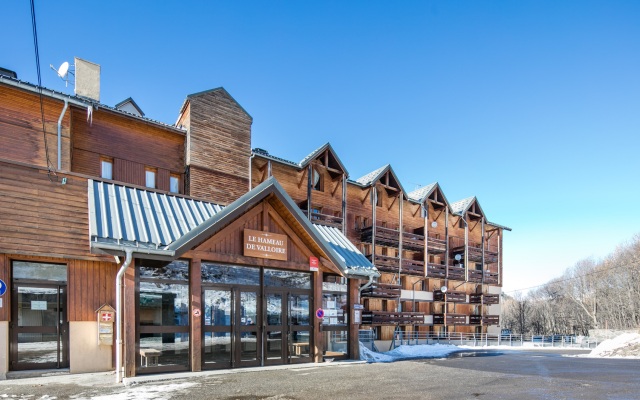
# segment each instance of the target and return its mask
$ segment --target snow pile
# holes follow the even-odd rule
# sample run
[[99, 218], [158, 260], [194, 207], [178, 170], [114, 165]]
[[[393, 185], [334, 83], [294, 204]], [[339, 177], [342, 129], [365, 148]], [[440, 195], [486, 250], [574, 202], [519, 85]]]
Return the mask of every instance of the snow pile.
[[451, 345], [438, 344], [426, 345], [403, 345], [398, 347], [393, 350], [387, 352], [381, 353], [374, 352], [370, 350], [362, 344], [360, 346], [360, 359], [372, 363], [376, 362], [385, 363], [408, 359], [423, 358], [439, 358], [460, 350], [459, 346]]
[[615, 357], [636, 358], [640, 358], [640, 334], [636, 333], [624, 333], [612, 339], [607, 339], [601, 343], [585, 357]]

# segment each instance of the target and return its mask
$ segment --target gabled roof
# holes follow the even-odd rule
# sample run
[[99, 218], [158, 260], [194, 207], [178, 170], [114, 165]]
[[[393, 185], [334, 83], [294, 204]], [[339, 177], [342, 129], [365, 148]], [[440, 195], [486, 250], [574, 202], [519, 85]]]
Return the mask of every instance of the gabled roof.
[[335, 160], [339, 165], [341, 170], [343, 171], [346, 176], [348, 176], [348, 172], [346, 168], [342, 162], [336, 154], [329, 142], [328, 142], [323, 145], [312, 152], [304, 158], [299, 162], [299, 167], [302, 168], [306, 166], [310, 162], [318, 157], [318, 156], [326, 151], [329, 151]]
[[215, 92], [219, 92], [223, 94], [236, 104], [243, 112], [245, 114], [252, 120], [253, 120], [252, 116], [241, 106], [239, 102], [236, 101], [234, 97], [230, 95], [228, 91], [222, 87], [218, 87], [211, 89], [207, 90], [190, 94], [186, 98], [181, 107], [179, 114], [182, 114], [184, 110], [190, 99], [201, 96], [206, 94]]
[[442, 195], [445, 204], [451, 209], [451, 205], [448, 201], [438, 182], [435, 182], [417, 189], [413, 191], [408, 194], [408, 198], [414, 202], [423, 203], [435, 190], [439, 190]]
[[484, 213], [481, 207], [475, 196], [472, 196], [467, 198], [451, 203], [451, 212], [456, 215], [464, 215], [475, 201], [482, 214], [484, 217]]
[[138, 116], [144, 117], [144, 113], [134, 100], [130, 97], [118, 103], [113, 107], [121, 111], [128, 112], [125, 110], [121, 107], [127, 104], [131, 104], [138, 112]]
[[347, 246], [348, 240], [339, 230], [326, 231], [312, 225], [275, 179], [271, 177], [226, 207], [189, 198], [92, 180], [88, 182], [89, 213], [91, 248], [111, 254], [120, 254], [128, 250], [132, 251], [140, 258], [155, 258], [171, 260], [196, 247], [270, 195], [274, 195], [292, 215], [296, 221], [318, 246], [327, 258], [346, 275], [369, 276], [379, 276], [377, 270], [353, 245]]
[[407, 197], [407, 193], [394, 171], [390, 164], [388, 164], [363, 176], [355, 181], [358, 184], [364, 187], [370, 186], [374, 183], [381, 179], [381, 178], [385, 173], [389, 172], [397, 183], [402, 193]]

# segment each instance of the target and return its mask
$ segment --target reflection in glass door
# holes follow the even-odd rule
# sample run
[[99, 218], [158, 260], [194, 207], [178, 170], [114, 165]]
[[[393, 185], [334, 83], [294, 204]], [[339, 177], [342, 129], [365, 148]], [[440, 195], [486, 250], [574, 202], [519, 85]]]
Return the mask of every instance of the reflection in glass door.
[[301, 294], [289, 293], [288, 298], [288, 336], [289, 362], [293, 363], [300, 362], [311, 362], [311, 343], [310, 338], [311, 334], [310, 315], [310, 296], [307, 294]]
[[234, 366], [240, 367], [245, 366], [256, 366], [260, 365], [260, 359], [258, 355], [261, 354], [262, 349], [261, 342], [257, 340], [259, 335], [258, 303], [258, 291], [248, 291], [236, 289], [236, 323], [234, 333], [236, 356], [234, 360]]
[[232, 344], [231, 327], [233, 316], [233, 306], [232, 291], [229, 289], [205, 289], [203, 292], [204, 311], [203, 316], [203, 353], [202, 360], [204, 369], [215, 368], [230, 368], [232, 364]]
[[286, 291], [272, 289], [265, 294], [265, 301], [264, 314], [266, 319], [263, 340], [265, 348], [265, 365], [281, 364], [311, 361], [311, 347], [310, 336], [312, 328], [310, 324], [310, 295], [306, 294], [290, 293]]
[[276, 292], [265, 294], [265, 322], [264, 339], [265, 365], [272, 364], [283, 364], [286, 356], [285, 354], [286, 344], [284, 341], [286, 337], [287, 331], [285, 324], [286, 315], [283, 305], [283, 298], [286, 298], [286, 293]]
[[14, 282], [12, 304], [13, 312], [11, 347], [11, 370], [38, 369], [67, 368], [69, 364], [68, 353], [68, 323], [66, 319], [66, 286], [45, 284], [22, 284]]

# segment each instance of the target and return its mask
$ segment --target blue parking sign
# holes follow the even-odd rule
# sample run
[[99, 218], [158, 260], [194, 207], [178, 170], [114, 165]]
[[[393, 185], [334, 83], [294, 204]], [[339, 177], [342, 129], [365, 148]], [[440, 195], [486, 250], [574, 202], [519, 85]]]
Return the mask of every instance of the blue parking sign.
[[4, 295], [7, 289], [7, 286], [4, 281], [0, 279], [0, 296]]

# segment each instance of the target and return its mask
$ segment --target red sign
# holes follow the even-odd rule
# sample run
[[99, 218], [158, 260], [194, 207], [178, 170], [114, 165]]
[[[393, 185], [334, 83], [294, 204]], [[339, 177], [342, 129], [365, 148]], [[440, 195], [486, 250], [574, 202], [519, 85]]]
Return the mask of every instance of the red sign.
[[309, 261], [310, 271], [318, 271], [319, 269], [319, 259], [316, 257], [310, 257]]
[[323, 309], [320, 308], [316, 310], [316, 316], [318, 319], [322, 319], [324, 317], [325, 313]]
[[194, 318], [195, 317], [200, 317], [201, 313], [200, 309], [199, 308], [195, 308], [193, 311]]
[[100, 320], [103, 322], [111, 322], [113, 319], [113, 313], [109, 312], [103, 312], [105, 311], [101, 312]]

